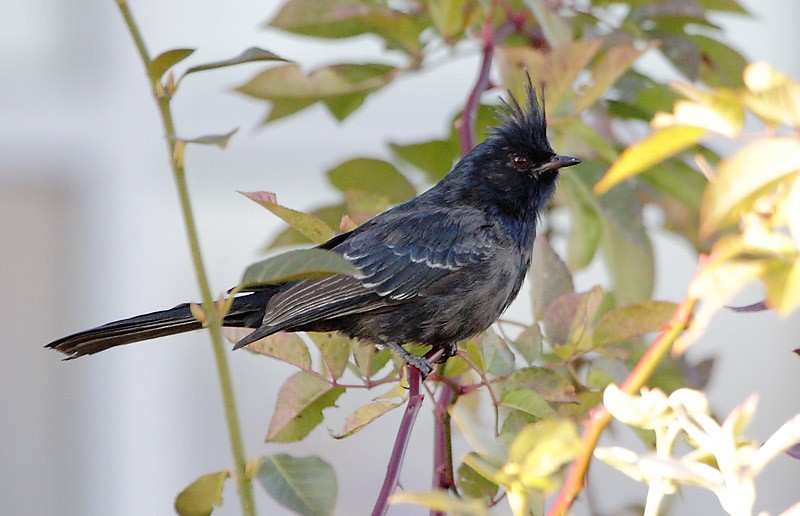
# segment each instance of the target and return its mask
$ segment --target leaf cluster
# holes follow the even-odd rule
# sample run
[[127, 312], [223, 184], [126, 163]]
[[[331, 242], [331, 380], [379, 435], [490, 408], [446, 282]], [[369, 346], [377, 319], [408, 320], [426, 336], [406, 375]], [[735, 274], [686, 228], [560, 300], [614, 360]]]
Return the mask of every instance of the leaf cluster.
[[[464, 143], [482, 140], [494, 122], [494, 105], [483, 94], [487, 86], [500, 86], [519, 97], [527, 73], [544, 86], [554, 149], [584, 160], [579, 173], [564, 173], [552, 210], [569, 221], [565, 228], [549, 217], [536, 244], [531, 272], [531, 321], [500, 321], [494, 328], [459, 345], [459, 354], [437, 370], [427, 383], [429, 396], [440, 400], [445, 386], [454, 393], [439, 422], [447, 433], [451, 417], [472, 448], [464, 457], [446, 457], [450, 479], [433, 491], [395, 494], [393, 503], [412, 503], [455, 514], [486, 514], [490, 507], [506, 502], [513, 514], [542, 514], [545, 496], [560, 487], [564, 466], [575, 457], [581, 444], [577, 429], [601, 402], [604, 388], [625, 378], [646, 351], [649, 334], [663, 330], [678, 305], [652, 299], [655, 271], [651, 234], [668, 230], [698, 252], [710, 252], [708, 263], [689, 288], [689, 295], [705, 301], [682, 346], [698, 336], [708, 318], [750, 280], [763, 279], [768, 305], [785, 315], [800, 304], [798, 129], [800, 114], [799, 85], [764, 65], [750, 65], [721, 39], [720, 29], [711, 20], [716, 13], [746, 14], [736, 0], [596, 0], [592, 2], [441, 0], [287, 0], [265, 26], [325, 44], [333, 39], [375, 37], [387, 48], [384, 62], [338, 62], [311, 70], [257, 47], [231, 59], [188, 67], [177, 81], [170, 70], [194, 51], [176, 48], [155, 58], [147, 72], [162, 96], [171, 96], [187, 75], [245, 63], [271, 62], [236, 91], [269, 104], [264, 123], [272, 123], [320, 103], [340, 123], [364, 106], [365, 100], [406, 74], [421, 73], [465, 47], [482, 50], [483, 62], [472, 94], [441, 137], [415, 142], [390, 142], [391, 158], [353, 157], [325, 171], [328, 182], [341, 193], [339, 201], [305, 213], [279, 204], [272, 193], [245, 193], [289, 226], [266, 245], [267, 249], [326, 241], [339, 231], [347, 231], [444, 176], [465, 150]], [[350, 414], [334, 438], [347, 438], [409, 400], [401, 362], [387, 350], [330, 334], [277, 334], [248, 346], [252, 352], [283, 361], [298, 369], [281, 386], [266, 434], [268, 442], [300, 442], [324, 421], [325, 412], [350, 390], [382, 387], [386, 391]], [[299, 514], [331, 514], [336, 500], [336, 481], [331, 467], [317, 458], [296, 458], [278, 453], [254, 462], [249, 471], [277, 501]], [[336, 254], [319, 250], [299, 250], [254, 264], [243, 274], [242, 290], [293, 279], [358, 273]], [[176, 507], [181, 514], [208, 514], [218, 502], [228, 471], [203, 476], [179, 496]], [[679, 358], [664, 360], [649, 380], [669, 393], [707, 374], [708, 362], [694, 367]], [[677, 82], [663, 83], [637, 68], [638, 59], [656, 53], [671, 63]], [[607, 270], [607, 283], [577, 290], [572, 275], [597, 262]], [[724, 159], [708, 145], [711, 136], [735, 139], [745, 147]], [[744, 139], [744, 118], [749, 110], [770, 130], [756, 139]], [[234, 132], [180, 141], [224, 146]], [[476, 407], [488, 401], [493, 416], [487, 430]], [[660, 225], [646, 224], [642, 214], [648, 210], [661, 213]], [[495, 69], [499, 84], [489, 82], [490, 69]], [[411, 346], [412, 353], [425, 354], [425, 346]], [[631, 134], [649, 134], [635, 145]]]

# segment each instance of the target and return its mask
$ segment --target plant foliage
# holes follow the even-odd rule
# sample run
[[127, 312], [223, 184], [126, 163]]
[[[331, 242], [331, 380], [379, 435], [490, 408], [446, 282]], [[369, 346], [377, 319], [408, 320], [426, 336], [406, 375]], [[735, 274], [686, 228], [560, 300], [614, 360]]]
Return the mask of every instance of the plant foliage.
[[[616, 449], [597, 450], [597, 456], [650, 486], [654, 505], [682, 484], [712, 488], [727, 511], [751, 504], [752, 476], [768, 459], [800, 438], [782, 428], [780, 445], [765, 452], [739, 437], [755, 406], [749, 400], [720, 426], [710, 419], [703, 395], [683, 389], [686, 376], [707, 377], [707, 363], [694, 366], [677, 356], [701, 335], [711, 316], [754, 280], [763, 283], [767, 307], [784, 317], [800, 305], [800, 85], [765, 64], [750, 64], [724, 41], [712, 18], [719, 13], [746, 14], [736, 0], [596, 0], [592, 2], [437, 0], [386, 2], [375, 0], [287, 0], [265, 26], [318, 42], [369, 35], [381, 41], [391, 58], [381, 62], [339, 62], [311, 70], [257, 47], [228, 60], [191, 66], [184, 75], [250, 62], [270, 62], [236, 91], [268, 103], [267, 124], [320, 104], [342, 122], [404, 74], [423, 73], [442, 49], [465, 45], [482, 52], [474, 88], [446, 134], [430, 140], [388, 144], [394, 162], [364, 157], [351, 158], [327, 171], [328, 182], [341, 193], [340, 200], [307, 214], [279, 204], [273, 195], [260, 192], [245, 194], [288, 224], [266, 247], [319, 243], [418, 193], [412, 174], [419, 171], [431, 182], [438, 180], [473, 143], [485, 136], [498, 95], [482, 96], [494, 71], [501, 87], [518, 93], [527, 72], [544, 86], [554, 149], [583, 159], [581, 170], [564, 174], [552, 210], [567, 215], [568, 228], [544, 221], [530, 272], [532, 311], [527, 322], [500, 320], [493, 329], [459, 344], [459, 352], [425, 382], [434, 403], [438, 443], [449, 443], [450, 431], [462, 431], [472, 450], [461, 458], [447, 450], [434, 458], [434, 470], [440, 472], [434, 491], [394, 494], [391, 503], [411, 503], [454, 514], [485, 514], [498, 503], [517, 515], [543, 513], [546, 496], [563, 488], [553, 511], [567, 510], [586, 469], [580, 458], [587, 448], [577, 428], [592, 424], [603, 405], [621, 421], [656, 432], [655, 452], [642, 454]], [[388, 390], [351, 414], [334, 438], [348, 438], [391, 410], [420, 400], [399, 359], [385, 349], [327, 334], [300, 336], [276, 334], [249, 347], [298, 368], [281, 387], [266, 435], [269, 442], [302, 441], [348, 391], [387, 386]], [[268, 492], [300, 515], [332, 513], [337, 492], [332, 468], [317, 458], [297, 459], [281, 453], [264, 459], [255, 475]], [[655, 271], [651, 234], [668, 230], [697, 253], [701, 264], [681, 304], [652, 299]], [[307, 254], [273, 258], [250, 267], [243, 278], [244, 286], [334, 273], [357, 274], [328, 252], [291, 251]], [[203, 476], [180, 495], [176, 506], [183, 515], [212, 511], [228, 472]], [[174, 49], [155, 57], [147, 73], [167, 96], [178, 90], [171, 69], [192, 55], [193, 49]], [[672, 65], [674, 82], [662, 82], [637, 65], [645, 54], [658, 54]], [[603, 264], [609, 279], [605, 284], [577, 289], [574, 274], [595, 263]], [[621, 392], [613, 383], [622, 379], [661, 386], [638, 397]], [[673, 347], [676, 356], [651, 364], [643, 359], [651, 342]], [[483, 426], [474, 412], [475, 398], [487, 399], [492, 409], [492, 424]], [[673, 443], [684, 432], [694, 448], [687, 456], [672, 457]], [[758, 134], [744, 132], [748, 113], [764, 125]], [[721, 157], [714, 140], [730, 140], [737, 149]], [[646, 208], [662, 214], [659, 228], [644, 222]], [[232, 134], [183, 141], [224, 144]], [[699, 300], [703, 303], [693, 318], [676, 316]], [[747, 474], [729, 469], [744, 462], [755, 468]], [[573, 477], [565, 481], [564, 470], [574, 460]], [[645, 134], [632, 143], [629, 134]]]

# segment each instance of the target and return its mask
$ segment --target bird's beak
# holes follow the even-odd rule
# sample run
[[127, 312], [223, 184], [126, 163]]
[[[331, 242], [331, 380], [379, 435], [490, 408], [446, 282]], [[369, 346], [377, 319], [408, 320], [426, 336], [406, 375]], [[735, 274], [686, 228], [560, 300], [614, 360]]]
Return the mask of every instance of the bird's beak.
[[556, 155], [548, 163], [544, 164], [541, 168], [545, 170], [557, 170], [562, 168], [567, 167], [573, 166], [581, 163], [581, 160], [573, 157], [566, 156]]

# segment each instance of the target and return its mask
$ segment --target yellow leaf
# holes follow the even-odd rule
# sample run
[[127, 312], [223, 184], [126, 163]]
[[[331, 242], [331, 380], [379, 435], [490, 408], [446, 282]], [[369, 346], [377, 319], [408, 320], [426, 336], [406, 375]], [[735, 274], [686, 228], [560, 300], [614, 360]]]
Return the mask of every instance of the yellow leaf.
[[643, 172], [654, 165], [695, 144], [701, 138], [707, 134], [707, 130], [699, 127], [675, 126], [661, 129], [653, 133], [643, 140], [627, 148], [594, 188], [595, 193], [602, 194], [621, 181]]
[[800, 126], [800, 83], [794, 82], [765, 62], [749, 64], [745, 69], [743, 78], [747, 89], [742, 95], [742, 99], [749, 108], [766, 122], [772, 124], [783, 123], [796, 127]]
[[779, 138], [762, 138], [751, 143], [732, 156], [719, 163], [716, 176], [706, 189], [701, 208], [700, 238], [707, 238], [725, 224], [735, 222], [745, 207], [746, 202], [776, 181], [790, 174], [800, 170], [800, 139], [793, 137], [781, 137]]
[[766, 273], [764, 277], [764, 282], [766, 287], [768, 303], [776, 312], [780, 317], [786, 317], [800, 306], [800, 258], [798, 258], [792, 263], [781, 263], [774, 269]]
[[673, 114], [658, 113], [651, 124], [656, 128], [661, 128], [679, 126], [689, 126], [701, 128], [732, 138], [736, 137], [741, 131], [744, 119], [743, 110], [739, 106], [738, 114], [734, 108], [723, 112], [721, 108], [717, 108], [690, 101], [682, 100], [675, 103]]

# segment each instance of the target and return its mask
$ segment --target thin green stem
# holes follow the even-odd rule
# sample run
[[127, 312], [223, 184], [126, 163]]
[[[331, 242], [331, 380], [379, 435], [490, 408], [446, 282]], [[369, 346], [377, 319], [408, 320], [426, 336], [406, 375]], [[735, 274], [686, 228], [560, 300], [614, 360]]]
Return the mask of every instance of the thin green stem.
[[[177, 139], [170, 103], [172, 91], [165, 92], [157, 80], [152, 86], [165, 134], [173, 175], [177, 190], [196, 277], [203, 301], [203, 310], [205, 314], [214, 352], [236, 473], [235, 477], [243, 514], [247, 516], [255, 516], [255, 506], [251, 482], [246, 473], [246, 459], [228, 361], [222, 333], [222, 316], [215, 306], [211, 292], [201, 251], [191, 204], [183, 161], [184, 142]], [[115, 0], [118, 6], [136, 46], [146, 71], [150, 66], [151, 60], [141, 35], [125, 0]]]

